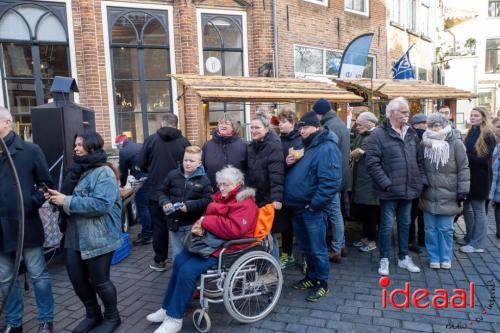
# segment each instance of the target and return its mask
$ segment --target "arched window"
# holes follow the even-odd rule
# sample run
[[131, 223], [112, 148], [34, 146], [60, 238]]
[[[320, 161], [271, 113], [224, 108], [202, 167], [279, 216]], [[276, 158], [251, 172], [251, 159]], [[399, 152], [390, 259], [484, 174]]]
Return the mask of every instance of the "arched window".
[[137, 141], [142, 142], [148, 135], [159, 129], [162, 115], [173, 110], [172, 106], [170, 72], [170, 57], [168, 33], [168, 19], [166, 11], [129, 9], [110, 7], [108, 13], [112, 66], [115, 116], [117, 133], [127, 132]]
[[[202, 25], [203, 47], [203, 66], [205, 75], [240, 76], [244, 76], [244, 66], [243, 31], [242, 16], [238, 15], [212, 14], [202, 13], [201, 17]], [[223, 113], [228, 113], [243, 124], [245, 124], [245, 108], [243, 103], [210, 103], [209, 118], [210, 126], [215, 126]]]
[[31, 140], [31, 126], [30, 111], [31, 107], [46, 103], [51, 96], [50, 89], [54, 76], [71, 76], [70, 67], [68, 37], [66, 24], [66, 9], [64, 5], [60, 4], [25, 1], [18, 1], [10, 4], [0, 3], [0, 54], [2, 65], [2, 85], [4, 90], [5, 104], [13, 114], [16, 131], [27, 140]]

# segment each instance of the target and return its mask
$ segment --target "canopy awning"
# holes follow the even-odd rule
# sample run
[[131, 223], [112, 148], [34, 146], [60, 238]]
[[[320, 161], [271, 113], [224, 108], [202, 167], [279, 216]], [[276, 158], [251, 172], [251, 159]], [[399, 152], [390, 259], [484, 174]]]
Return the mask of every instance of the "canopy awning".
[[363, 99], [355, 94], [339, 87], [335, 84], [310, 80], [287, 78], [214, 76], [172, 74], [171, 77], [175, 79], [181, 85], [194, 91], [200, 98], [204, 102], [313, 102], [320, 98], [324, 98], [332, 102], [361, 102]]
[[432, 83], [432, 82], [416, 80], [373, 80], [373, 86], [369, 79], [348, 80], [344, 79], [334, 79], [338, 87], [347, 89], [347, 90], [359, 93], [367, 93], [373, 90], [373, 96], [379, 97], [385, 99], [392, 99], [401, 96], [407, 99], [464, 99], [475, 98], [478, 96], [471, 92], [452, 87]]

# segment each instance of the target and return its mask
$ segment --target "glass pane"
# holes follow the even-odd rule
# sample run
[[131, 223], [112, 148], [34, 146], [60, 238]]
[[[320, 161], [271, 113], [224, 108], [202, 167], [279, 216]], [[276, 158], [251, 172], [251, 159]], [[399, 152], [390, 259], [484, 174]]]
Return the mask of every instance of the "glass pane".
[[33, 77], [33, 68], [31, 46], [27, 45], [17, 45], [13, 43], [3, 43], [2, 46], [4, 65], [5, 75], [8, 77]]
[[148, 122], [148, 134], [150, 135], [156, 132], [161, 126], [161, 120], [163, 116], [167, 112], [150, 112], [147, 114]]
[[115, 47], [111, 49], [113, 60], [113, 74], [115, 79], [138, 79], [139, 76], [138, 71], [137, 48], [117, 48]]
[[143, 26], [150, 20], [152, 16], [146, 13], [142, 12], [131, 12], [126, 15], [127, 17], [134, 25], [139, 32], [142, 31]]
[[323, 50], [308, 47], [296, 46], [295, 49], [295, 72], [305, 73], [312, 74], [323, 74]]
[[170, 81], [147, 81], [146, 84], [147, 108], [148, 111], [165, 112], [170, 112]]
[[374, 67], [374, 58], [369, 56], [367, 59], [367, 63], [366, 63], [364, 71], [362, 75], [363, 78], [371, 78], [373, 77]]
[[225, 66], [225, 75], [232, 76], [242, 76], [243, 74], [243, 64], [242, 53], [240, 52], [224, 52]]
[[141, 112], [140, 94], [140, 88], [139, 81], [122, 81], [114, 80], [115, 90], [115, 110], [118, 112], [134, 112], [132, 111]]
[[230, 19], [219, 18], [219, 17], [210, 21], [218, 28], [222, 35], [224, 48], [242, 48], [242, 32], [236, 23]]
[[222, 75], [222, 63], [221, 59], [222, 57], [222, 53], [217, 51], [205, 51], [203, 52], [204, 56], [204, 74], [207, 75]]
[[218, 48], [222, 47], [222, 41], [221, 36], [215, 26], [209, 22], [204, 26], [203, 33], [203, 47], [213, 47]]
[[30, 113], [31, 107], [37, 106], [36, 100], [35, 87], [34, 80], [6, 80], [7, 87], [8, 101], [8, 108], [13, 114], [18, 113]]
[[144, 49], [144, 63], [145, 79], [168, 79], [167, 75], [170, 73], [169, 69], [170, 65], [169, 60], [169, 51], [166, 49]]
[[49, 14], [42, 18], [40, 22], [36, 36], [39, 41], [54, 41], [63, 42], [67, 41], [65, 29], [61, 23], [53, 14]]
[[122, 16], [117, 20], [113, 26], [111, 36], [112, 43], [116, 43], [136, 45], [138, 37], [135, 29], [133, 25], [126, 18]]
[[36, 31], [35, 30], [36, 25], [41, 16], [46, 12], [46, 10], [38, 6], [28, 5], [22, 5], [24, 6], [19, 6], [14, 8], [25, 18], [29, 25], [32, 32]]
[[164, 28], [158, 20], [154, 19], [155, 20], [150, 21], [144, 30], [143, 43], [147, 45], [168, 45], [168, 40], [166, 32]]
[[31, 116], [29, 115], [15, 115], [13, 116], [14, 128], [15, 132], [25, 141], [31, 142], [33, 141], [32, 134], [32, 129]]
[[53, 97], [51, 92], [50, 91], [53, 81], [52, 79], [45, 79], [43, 80], [42, 81], [42, 85], [43, 93], [44, 103], [48, 103]]
[[131, 136], [135, 141], [139, 143], [144, 141], [142, 122], [142, 113], [124, 112], [115, 112], [115, 119], [117, 127], [117, 133], [123, 134], [124, 133]]
[[26, 40], [30, 40], [30, 32], [28, 27], [22, 18], [16, 13], [12, 11], [8, 11], [3, 17], [0, 22], [0, 39]]
[[47, 45], [42, 44], [39, 46], [40, 54], [41, 68], [42, 78], [52, 78], [55, 76], [70, 76], [70, 71], [68, 61], [68, 47], [63, 45]]
[[339, 73], [340, 65], [342, 56], [342, 52], [330, 51], [326, 51], [326, 74], [329, 75], [338, 75]]

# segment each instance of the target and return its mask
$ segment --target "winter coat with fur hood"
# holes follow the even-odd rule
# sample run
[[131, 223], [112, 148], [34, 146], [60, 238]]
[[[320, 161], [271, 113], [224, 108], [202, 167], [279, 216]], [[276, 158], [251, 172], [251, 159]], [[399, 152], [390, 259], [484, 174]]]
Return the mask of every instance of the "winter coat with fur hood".
[[[242, 188], [239, 186], [229, 193], [227, 197], [222, 197], [220, 191], [213, 196], [213, 202], [208, 205], [207, 209], [202, 221], [202, 227], [216, 236], [227, 241], [237, 239], [252, 238], [254, 234], [256, 222], [259, 210], [255, 202], [255, 190], [250, 188]], [[225, 252], [228, 253], [248, 247], [249, 243], [230, 246]], [[218, 257], [221, 250], [220, 248], [211, 255]]]

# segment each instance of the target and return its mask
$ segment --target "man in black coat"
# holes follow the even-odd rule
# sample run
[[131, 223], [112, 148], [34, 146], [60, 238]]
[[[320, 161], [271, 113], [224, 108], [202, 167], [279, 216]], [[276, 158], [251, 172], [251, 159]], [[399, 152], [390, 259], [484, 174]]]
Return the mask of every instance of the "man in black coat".
[[[42, 192], [38, 190], [44, 182], [49, 188], [52, 184], [46, 160], [40, 148], [36, 145], [25, 142], [12, 130], [12, 116], [7, 109], [0, 107], [0, 137], [5, 141], [16, 168], [19, 177], [22, 193], [25, 217], [24, 224], [25, 232], [23, 250], [23, 257], [35, 291], [39, 325], [39, 333], [53, 332], [53, 314], [54, 302], [52, 293], [51, 280], [47, 268], [43, 252], [44, 234], [42, 223], [38, 211], [45, 200]], [[0, 150], [0, 177], [1, 181], [0, 194], [0, 284], [3, 299], [6, 295], [13, 273], [17, 246], [18, 230], [18, 207], [16, 197], [16, 185], [5, 153]], [[14, 288], [8, 298], [5, 307], [5, 319], [6, 327], [2, 332], [16, 333], [22, 331], [23, 299], [19, 281], [17, 281]]]
[[168, 113], [163, 116], [160, 129], [154, 134], [148, 137], [144, 143], [138, 159], [138, 165], [142, 171], [148, 173], [148, 178], [145, 185], [150, 187], [149, 204], [153, 228], [153, 249], [155, 253], [154, 259], [150, 266], [150, 268], [156, 271], [166, 271], [165, 262], [168, 256], [169, 235], [168, 230], [163, 212], [158, 203], [159, 189], [164, 180], [170, 171], [179, 167], [182, 163], [185, 148], [190, 145], [189, 141], [183, 136], [181, 131], [177, 129], [178, 123], [178, 117], [172, 113]]
[[401, 96], [390, 101], [386, 108], [387, 119], [379, 128], [375, 129], [368, 139], [366, 153], [366, 160], [368, 172], [373, 179], [374, 189], [380, 201], [381, 221], [379, 232], [380, 266], [378, 271], [380, 275], [389, 275], [389, 261], [391, 249], [391, 240], [392, 228], [395, 215], [397, 220], [399, 256], [398, 266], [412, 272], [420, 272], [419, 268], [414, 264], [408, 254], [409, 227], [411, 218], [411, 201], [420, 196], [423, 185], [427, 183], [424, 171], [423, 159], [418, 150], [419, 139], [414, 129], [407, 125], [410, 113], [408, 102]]
[[[148, 175], [138, 168], [138, 158], [143, 145], [135, 143], [127, 138], [127, 136], [122, 134], [118, 136], [115, 140], [116, 145], [119, 150], [119, 160], [120, 186], [123, 187], [127, 184], [128, 173], [138, 180]], [[142, 228], [141, 233], [138, 234], [137, 239], [133, 241], [133, 245], [143, 245], [151, 243], [153, 234], [150, 211], [148, 206], [149, 198], [149, 187], [145, 184], [135, 193], [135, 201]]]

